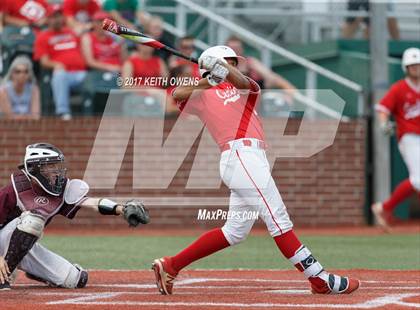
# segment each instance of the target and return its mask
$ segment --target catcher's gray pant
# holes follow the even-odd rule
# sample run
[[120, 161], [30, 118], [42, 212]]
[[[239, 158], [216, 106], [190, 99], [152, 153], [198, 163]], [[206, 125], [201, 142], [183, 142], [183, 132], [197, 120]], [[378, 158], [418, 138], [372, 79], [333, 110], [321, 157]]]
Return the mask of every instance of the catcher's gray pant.
[[[74, 265], [62, 257], [47, 249], [37, 242], [36, 242], [32, 248], [19, 264], [17, 269], [19, 269], [43, 279], [55, 285], [70, 288], [75, 288], [79, 280], [80, 270]], [[5, 226], [4, 228], [0, 230], [0, 255], [4, 257], [7, 252], [11, 236], [19, 222], [21, 218], [16, 218]]]

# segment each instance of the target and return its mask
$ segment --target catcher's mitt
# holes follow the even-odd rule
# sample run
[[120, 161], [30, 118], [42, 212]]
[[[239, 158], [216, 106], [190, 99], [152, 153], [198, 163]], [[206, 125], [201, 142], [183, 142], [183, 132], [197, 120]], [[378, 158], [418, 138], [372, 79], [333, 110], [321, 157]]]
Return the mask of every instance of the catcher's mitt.
[[144, 224], [145, 224], [149, 223], [150, 219], [148, 210], [145, 207], [141, 201], [135, 200], [129, 200], [124, 204], [123, 211], [124, 219], [128, 222], [130, 227], [135, 227], [139, 225], [139, 223]]

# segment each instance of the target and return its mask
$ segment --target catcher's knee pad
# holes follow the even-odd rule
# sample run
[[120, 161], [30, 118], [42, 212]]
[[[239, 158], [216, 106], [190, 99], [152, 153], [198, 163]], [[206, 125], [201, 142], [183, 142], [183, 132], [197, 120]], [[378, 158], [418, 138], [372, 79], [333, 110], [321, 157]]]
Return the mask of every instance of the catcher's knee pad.
[[45, 223], [45, 219], [41, 216], [30, 212], [25, 212], [20, 216], [20, 220], [17, 226], [17, 229], [32, 235], [38, 238], [41, 238]]
[[7, 261], [10, 272], [13, 272], [20, 263], [24, 257], [25, 257], [42, 234], [45, 222], [45, 221], [41, 216], [28, 212], [24, 212], [20, 217], [19, 221], [15, 229], [11, 235], [7, 251], [5, 256], [5, 260]]
[[74, 264], [73, 268], [71, 268], [69, 273], [63, 284], [63, 287], [68, 288], [82, 288], [86, 286], [88, 281], [88, 273], [79, 266]]

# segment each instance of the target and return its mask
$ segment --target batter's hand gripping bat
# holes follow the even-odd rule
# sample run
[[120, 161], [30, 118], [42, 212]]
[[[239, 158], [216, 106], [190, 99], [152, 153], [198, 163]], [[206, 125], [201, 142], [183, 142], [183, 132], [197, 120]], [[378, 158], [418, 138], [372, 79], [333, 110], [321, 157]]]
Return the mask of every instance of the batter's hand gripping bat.
[[137, 43], [143, 44], [152, 47], [156, 49], [162, 49], [171, 53], [177, 56], [185, 59], [194, 63], [198, 63], [197, 59], [193, 57], [187, 56], [176, 50], [154, 39], [149, 37], [142, 33], [136, 30], [130, 29], [110, 19], [104, 19], [102, 27], [105, 30]]

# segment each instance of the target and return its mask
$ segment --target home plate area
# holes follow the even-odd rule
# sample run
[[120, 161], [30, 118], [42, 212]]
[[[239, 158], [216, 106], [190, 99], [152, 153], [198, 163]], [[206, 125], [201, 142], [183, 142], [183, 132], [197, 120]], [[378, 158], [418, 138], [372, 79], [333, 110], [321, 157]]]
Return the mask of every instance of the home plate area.
[[362, 284], [360, 289], [351, 295], [314, 295], [310, 293], [308, 284], [297, 271], [271, 270], [188, 270], [183, 272], [176, 283], [173, 296], [161, 296], [156, 289], [153, 271], [145, 270], [136, 271], [122, 270], [91, 270], [88, 288], [76, 290], [49, 288], [27, 279], [20, 273], [14, 288], [10, 291], [0, 292], [0, 309], [29, 309], [33, 310], [48, 309], [138, 309], [204, 309], [327, 309], [331, 308], [348, 309], [411, 309], [420, 308], [420, 271], [338, 270], [334, 272], [359, 278]]

